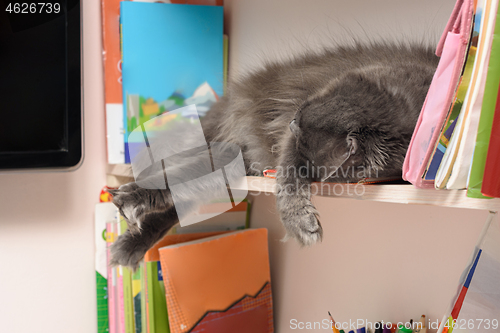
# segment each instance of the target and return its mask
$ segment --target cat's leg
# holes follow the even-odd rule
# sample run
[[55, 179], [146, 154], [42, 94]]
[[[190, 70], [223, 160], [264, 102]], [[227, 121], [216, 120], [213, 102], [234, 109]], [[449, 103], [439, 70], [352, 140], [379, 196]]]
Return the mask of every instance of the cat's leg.
[[[167, 211], [173, 207], [173, 201], [168, 188], [164, 189], [158, 189], [144, 188], [134, 182], [120, 186], [118, 190], [108, 190], [113, 196], [113, 202], [126, 221], [129, 229], [132, 234], [138, 234], [140, 233], [147, 213], [154, 212], [163, 212]], [[150, 177], [152, 184], [165, 184], [164, 175], [162, 174]]]
[[[147, 251], [168, 232], [168, 230], [178, 222], [176, 211], [173, 206], [173, 202], [171, 194], [168, 188], [164, 189], [153, 189], [143, 188], [134, 182], [122, 186], [116, 190], [108, 190], [113, 196], [113, 202], [118, 208], [121, 215], [127, 223], [128, 229], [124, 234], [120, 235], [116, 241], [111, 245], [111, 252], [112, 258], [110, 262], [111, 265], [121, 265], [129, 267], [135, 270]], [[148, 178], [151, 183], [165, 182], [162, 174]]]
[[[229, 149], [224, 145], [216, 145], [211, 148], [212, 161], [206, 149], [187, 153], [179, 158], [172, 158], [161, 163], [166, 169], [158, 168], [156, 173], [135, 183], [124, 185], [117, 190], [109, 190], [113, 197], [113, 202], [127, 222], [129, 230], [118, 238], [111, 249], [113, 259], [112, 264], [118, 264], [135, 268], [148, 250], [168, 232], [179, 220], [177, 213], [186, 215], [200, 205], [214, 198], [219, 194], [223, 193], [227, 195], [227, 187], [225, 182], [216, 177], [210, 178], [205, 176], [224, 166], [227, 179], [235, 180], [244, 175], [240, 175], [240, 168], [232, 166], [228, 162], [234, 159], [238, 151]], [[172, 191], [175, 191], [175, 208]]]
[[147, 251], [165, 235], [171, 227], [177, 223], [178, 219], [175, 209], [172, 208], [163, 212], [148, 212], [143, 214], [142, 218], [142, 227], [140, 233], [134, 233], [128, 229], [124, 234], [120, 235], [116, 241], [111, 245], [111, 254], [112, 258], [110, 262], [111, 265], [120, 265], [130, 267], [135, 271], [138, 267], [140, 262], [144, 257]]
[[276, 191], [277, 209], [287, 233], [285, 239], [290, 238], [295, 238], [301, 245], [311, 245], [322, 240], [322, 235], [323, 231], [318, 219], [318, 213], [311, 201], [311, 179], [310, 175], [294, 149], [293, 144], [289, 144], [284, 150], [282, 154], [277, 172], [277, 186]]

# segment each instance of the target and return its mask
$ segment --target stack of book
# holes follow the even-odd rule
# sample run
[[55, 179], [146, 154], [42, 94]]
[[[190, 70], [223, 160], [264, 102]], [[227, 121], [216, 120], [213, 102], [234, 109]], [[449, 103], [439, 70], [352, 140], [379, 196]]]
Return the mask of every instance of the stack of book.
[[[483, 198], [490, 196], [500, 197], [500, 155], [500, 100], [498, 99], [500, 78], [500, 16], [498, 0], [458, 1], [447, 28], [438, 47], [438, 54], [442, 55], [438, 69], [435, 75], [406, 156], [402, 177], [418, 187], [433, 187], [437, 189], [467, 189], [468, 197]], [[444, 96], [443, 85], [449, 86], [449, 101]], [[459, 45], [469, 45], [462, 54], [455, 40], [459, 40]], [[453, 67], [457, 74], [448, 76]], [[444, 83], [444, 77], [451, 77]]]
[[[267, 229], [248, 229], [250, 206], [245, 200], [230, 211], [196, 224], [184, 227], [175, 227], [147, 253], [138, 270], [134, 272], [126, 267], [109, 267], [110, 247], [126, 229], [126, 223], [111, 202], [97, 203], [95, 213], [96, 269], [98, 316], [98, 332], [132, 333], [197, 332], [196, 326], [205, 332], [222, 332], [221, 327], [233, 328], [248, 321], [247, 326], [263, 325], [267, 328], [258, 332], [272, 332], [272, 305], [267, 244]], [[234, 323], [226, 321], [230, 318], [241, 318]], [[230, 242], [219, 249], [218, 247], [226, 242]], [[212, 211], [218, 207], [207, 207]], [[176, 315], [181, 311], [186, 315]], [[231, 239], [221, 240], [226, 236]]]
[[227, 74], [228, 39], [223, 34], [223, 13], [222, 0], [170, 1], [138, 1], [102, 0], [103, 31], [103, 54], [105, 77], [106, 127], [108, 164], [130, 163], [128, 135], [138, 126], [162, 114], [187, 105], [195, 104], [201, 117], [223, 95]]

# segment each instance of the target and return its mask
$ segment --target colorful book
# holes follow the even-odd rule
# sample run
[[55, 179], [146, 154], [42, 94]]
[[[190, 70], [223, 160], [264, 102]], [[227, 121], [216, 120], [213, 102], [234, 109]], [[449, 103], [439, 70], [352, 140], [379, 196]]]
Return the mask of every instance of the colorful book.
[[170, 245], [159, 249], [165, 286], [171, 333], [201, 332], [208, 333], [237, 332], [241, 333], [274, 332], [272, 300], [268, 248], [267, 229], [248, 229]]
[[97, 332], [99, 333], [110, 332], [109, 314], [108, 295], [108, 277], [107, 252], [108, 252], [106, 236], [107, 228], [107, 222], [114, 220], [116, 215], [116, 207], [111, 203], [100, 203], [95, 205], [95, 258], [96, 280], [97, 304]]
[[477, 2], [476, 17], [481, 15], [481, 21], [479, 31], [479, 38], [476, 58], [471, 78], [471, 82], [464, 100], [464, 104], [456, 123], [450, 142], [437, 173], [435, 183], [436, 188], [462, 189], [466, 187], [467, 176], [470, 169], [470, 162], [472, 155], [477, 132], [477, 126], [479, 119], [486, 75], [487, 64], [489, 59], [493, 28], [495, 24], [495, 19], [498, 0], [486, 0]]
[[[122, 0], [102, 0], [102, 12], [103, 54], [105, 99], [106, 125], [106, 137], [108, 164], [120, 164], [125, 163], [123, 117], [122, 82], [122, 68], [119, 25], [120, 17], [120, 4]], [[163, 0], [168, 4], [169, 0]], [[149, 0], [139, 0], [143, 2]], [[163, 2], [158, 0], [155, 2]]]
[[[123, 115], [125, 136], [125, 163], [131, 162], [129, 151], [139, 149], [141, 143], [129, 142], [129, 135], [135, 128], [168, 111], [172, 111], [187, 105], [195, 104], [201, 117], [223, 93], [223, 8], [218, 6], [206, 6], [157, 3], [121, 2], [121, 11], [123, 99], [124, 105]], [[169, 124], [160, 123], [156, 126], [168, 126]]]
[[[106, 123], [107, 153], [109, 164], [118, 164], [125, 163], [123, 116], [122, 77], [122, 68], [119, 25], [120, 15], [120, 2], [123, 0], [102, 0], [102, 26], [104, 78]], [[223, 0], [138, 0], [144, 2], [157, 2], [183, 4], [210, 5], [223, 6]]]
[[[486, 161], [495, 110], [498, 94], [498, 89], [500, 81], [500, 54], [500, 24], [496, 24], [495, 26], [490, 58], [486, 83], [478, 129], [472, 164], [469, 176], [467, 196], [475, 198], [486, 198], [481, 192]], [[496, 22], [500, 22], [500, 11], [497, 10]]]
[[471, 79], [474, 66], [475, 63], [482, 17], [482, 8], [484, 4], [484, 0], [483, 0], [481, 4], [474, 7], [474, 19], [472, 25], [471, 37], [463, 72], [453, 99], [453, 103], [448, 113], [440, 134], [439, 140], [436, 142], [435, 147], [427, 168], [424, 178], [426, 180], [435, 180], [437, 172], [445, 154], [449, 144], [459, 116], [464, 105], [464, 100], [471, 84]]

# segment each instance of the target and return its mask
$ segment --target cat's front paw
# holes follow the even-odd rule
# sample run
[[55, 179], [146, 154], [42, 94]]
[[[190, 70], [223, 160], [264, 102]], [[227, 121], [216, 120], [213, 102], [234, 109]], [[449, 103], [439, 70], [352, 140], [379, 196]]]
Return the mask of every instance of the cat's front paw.
[[149, 248], [141, 239], [140, 235], [133, 235], [128, 229], [124, 234], [120, 235], [117, 239], [111, 246], [111, 256], [110, 265], [113, 266], [120, 265], [124, 266], [129, 267], [135, 271], [138, 267], [140, 262]]
[[281, 218], [287, 233], [285, 240], [289, 238], [294, 238], [302, 245], [308, 246], [319, 242], [322, 240], [323, 230], [317, 217], [318, 213], [316, 209], [311, 204], [304, 207], [298, 207], [285, 211], [281, 211]]

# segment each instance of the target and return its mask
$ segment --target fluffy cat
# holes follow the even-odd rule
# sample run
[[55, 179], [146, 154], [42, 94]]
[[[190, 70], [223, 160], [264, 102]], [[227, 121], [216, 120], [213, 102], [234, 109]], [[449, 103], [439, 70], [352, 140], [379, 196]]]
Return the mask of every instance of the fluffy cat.
[[[287, 62], [267, 64], [264, 68], [230, 84], [227, 94], [217, 102], [201, 121], [207, 142], [227, 142], [236, 144], [241, 148], [248, 175], [261, 175], [266, 168], [278, 168], [277, 180], [276, 206], [287, 236], [306, 246], [322, 240], [322, 231], [317, 212], [311, 201], [310, 184], [315, 181], [340, 182], [356, 182], [365, 177], [400, 177], [404, 157], [438, 61], [431, 48], [418, 45], [374, 43], [329, 49], [319, 53], [305, 54]], [[134, 183], [129, 183], [112, 192], [115, 204], [129, 224], [129, 230], [112, 245], [112, 263], [136, 268], [146, 251], [164, 235], [178, 220], [169, 190], [147, 190]], [[196, 158], [182, 167], [196, 168]]]

